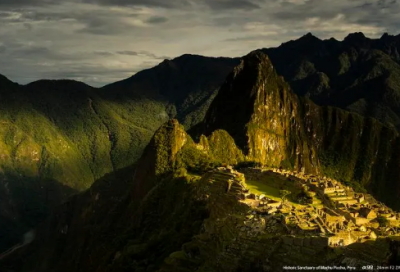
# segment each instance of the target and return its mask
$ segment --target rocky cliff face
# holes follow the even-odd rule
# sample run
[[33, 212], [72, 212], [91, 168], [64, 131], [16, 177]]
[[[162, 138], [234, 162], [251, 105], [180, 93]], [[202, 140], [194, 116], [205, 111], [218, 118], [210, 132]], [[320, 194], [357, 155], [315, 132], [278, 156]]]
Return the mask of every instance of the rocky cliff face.
[[315, 171], [319, 168], [315, 148], [310, 142], [314, 139], [305, 137], [302, 119], [298, 114], [300, 110], [297, 96], [292, 93], [289, 86], [281, 77], [277, 75], [268, 57], [260, 52], [254, 52], [246, 56], [229, 77], [227, 81], [221, 88], [219, 94], [213, 102], [204, 120], [205, 133], [207, 134], [217, 129], [224, 129], [234, 138], [236, 143], [244, 152], [249, 160], [258, 162], [264, 165], [303, 168], [309, 171]]
[[244, 153], [247, 161], [253, 161], [268, 166], [291, 168], [302, 171], [324, 174], [355, 185], [361, 185], [369, 189], [377, 198], [397, 207], [400, 203], [396, 200], [400, 191], [400, 185], [396, 180], [400, 177], [400, 173], [395, 166], [400, 163], [397, 153], [399, 146], [399, 138], [397, 132], [375, 120], [335, 108], [318, 106], [308, 99], [300, 98], [292, 92], [289, 86], [276, 73], [268, 57], [260, 52], [252, 52], [243, 59], [241, 63], [228, 78], [210, 107], [202, 125], [206, 135], [217, 129], [226, 130], [234, 139], [236, 144]]
[[399, 63], [400, 35], [394, 36], [386, 34], [378, 39], [371, 39], [366, 37], [361, 33], [351, 33], [342, 41], [338, 41], [332, 38], [328, 40], [321, 40], [309, 33], [299, 39], [287, 42], [276, 48], [261, 49], [269, 56], [280, 75], [284, 76], [285, 80], [290, 84], [296, 94], [308, 97], [319, 105], [329, 105], [352, 111], [365, 116], [376, 118], [385, 124], [398, 128], [400, 123], [399, 110], [399, 83], [400, 67]]

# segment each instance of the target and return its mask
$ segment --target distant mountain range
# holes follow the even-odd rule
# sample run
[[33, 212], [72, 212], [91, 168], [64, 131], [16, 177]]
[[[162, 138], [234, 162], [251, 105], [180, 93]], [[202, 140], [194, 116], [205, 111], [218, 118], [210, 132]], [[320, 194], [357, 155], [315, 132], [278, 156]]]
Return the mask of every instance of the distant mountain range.
[[296, 94], [307, 97], [319, 105], [330, 105], [358, 113], [362, 115], [375, 118], [389, 126], [400, 129], [400, 80], [400, 35], [392, 36], [385, 33], [380, 39], [369, 39], [361, 33], [350, 34], [341, 42], [332, 38], [328, 40], [321, 40], [309, 33], [297, 40], [284, 43], [277, 48], [263, 49], [262, 51], [268, 54], [277, 70], [278, 74], [282, 75], [291, 86]]
[[[208, 110], [220, 87], [234, 67], [240, 63], [240, 58], [214, 58], [192, 55], [184, 55], [171, 60], [166, 60], [153, 68], [142, 71], [127, 79], [99, 88], [94, 88], [80, 82], [65, 80], [42, 80], [21, 86], [0, 75], [0, 208], [0, 250], [8, 248], [17, 242], [22, 234], [32, 228], [49, 215], [52, 210], [71, 195], [87, 189], [95, 181], [112, 172], [131, 166], [136, 162], [155, 131], [170, 118], [174, 117], [195, 136], [197, 132], [211, 133], [218, 128], [223, 128], [230, 133], [244, 153], [250, 152], [243, 129], [230, 121], [248, 117], [247, 113], [237, 110], [247, 101], [237, 96], [220, 96], [218, 108], [228, 110], [235, 117], [218, 115], [222, 123], [216, 127], [211, 113], [204, 119]], [[334, 130], [323, 132], [330, 136], [324, 139], [324, 145], [336, 151], [348, 148], [356, 141], [365, 141], [364, 145], [372, 148], [364, 155], [375, 159], [381, 144], [395, 138], [400, 127], [400, 36], [383, 35], [380, 39], [368, 39], [361, 33], [353, 33], [340, 42], [334, 39], [320, 40], [309, 33], [297, 40], [285, 43], [276, 48], [262, 49], [269, 57], [278, 74], [282, 76], [296, 95], [310, 99], [318, 105], [336, 107], [371, 118], [358, 128], [376, 136], [375, 142], [368, 138], [359, 140], [353, 121], [346, 120], [351, 138], [346, 142]], [[332, 152], [324, 157], [333, 165], [324, 170], [347, 181], [376, 190], [376, 194], [383, 197], [390, 190], [398, 191], [395, 176], [381, 176], [378, 170], [368, 170], [370, 165], [362, 165], [354, 180], [354, 170], [333, 169], [337, 164], [346, 165], [349, 161], [358, 165], [362, 158], [357, 156], [344, 157], [343, 161]], [[335, 122], [341, 122], [339, 116], [348, 116], [345, 112], [330, 108], [325, 113], [329, 118], [321, 118], [321, 125], [336, 128]], [[268, 162], [277, 165], [310, 167], [314, 159], [291, 161], [287, 159], [272, 161], [272, 156]], [[310, 156], [319, 152], [309, 148], [311, 143], [298, 149]], [[387, 200], [395, 205], [397, 195], [393, 194]], [[287, 152], [293, 154], [299, 151], [292, 146]], [[380, 160], [391, 158], [388, 150]], [[303, 141], [297, 131], [296, 141]], [[223, 123], [232, 127], [219, 127]]]

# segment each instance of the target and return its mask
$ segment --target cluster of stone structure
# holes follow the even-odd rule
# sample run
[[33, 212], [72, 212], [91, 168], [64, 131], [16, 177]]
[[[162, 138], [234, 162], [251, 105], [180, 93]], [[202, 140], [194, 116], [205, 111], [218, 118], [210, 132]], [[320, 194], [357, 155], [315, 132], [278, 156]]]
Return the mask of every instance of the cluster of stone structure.
[[382, 236], [394, 235], [399, 234], [400, 216], [368, 194], [357, 193], [352, 189], [331, 178], [309, 175], [299, 172], [277, 169], [248, 168], [243, 170], [247, 178], [254, 179], [262, 178], [263, 175], [275, 175], [284, 176], [288, 181], [293, 182], [300, 188], [306, 197], [299, 200], [299, 204], [283, 201], [275, 201], [264, 195], [256, 195], [248, 192], [241, 195], [241, 201], [265, 214], [279, 216], [282, 223], [287, 229], [289, 233], [298, 235], [313, 236], [317, 235], [325, 238], [329, 247], [344, 246], [357, 242], [362, 242]]

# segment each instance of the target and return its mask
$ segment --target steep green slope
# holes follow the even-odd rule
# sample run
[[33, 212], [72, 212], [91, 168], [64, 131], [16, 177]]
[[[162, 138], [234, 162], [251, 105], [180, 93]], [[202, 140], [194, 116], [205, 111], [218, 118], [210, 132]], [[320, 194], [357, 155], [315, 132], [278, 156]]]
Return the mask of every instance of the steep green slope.
[[220, 86], [233, 67], [239, 63], [239, 59], [233, 58], [209, 58], [196, 55], [192, 55], [186, 54], [172, 60], [165, 60], [156, 67], [142, 71], [129, 78], [106, 86], [101, 89], [102, 96], [108, 100], [119, 101], [123, 101], [140, 98], [160, 100], [166, 103], [166, 112], [159, 115], [164, 115], [168, 114], [169, 117], [175, 117], [187, 128], [192, 127], [203, 119], [210, 103], [217, 93]]
[[[46, 216], [47, 212], [63, 201], [74, 191], [87, 189], [94, 180], [107, 173], [133, 163], [140, 155], [140, 151], [152, 135], [152, 130], [134, 126], [134, 122], [122, 120], [121, 112], [116, 113], [108, 103], [95, 95], [94, 90], [87, 86], [76, 86], [76, 82], [40, 82], [26, 86], [12, 92], [2, 92], [3, 100], [0, 119], [2, 123], [0, 141], [2, 156], [0, 167], [4, 176], [3, 185], [0, 190], [4, 190], [9, 197], [2, 199], [3, 203], [13, 202], [17, 208], [9, 210], [5, 207], [7, 216], [2, 220], [2, 225], [6, 227], [11, 222], [18, 222], [15, 218], [20, 218], [18, 230], [27, 231]], [[3, 231], [1, 235], [9, 238], [9, 242], [1, 245], [2, 249], [16, 243], [20, 238], [23, 232], [9, 232]], [[36, 196], [37, 190], [35, 183], [40, 183], [39, 192], [49, 194], [56, 200], [51, 202]], [[62, 192], [50, 192], [54, 182]], [[28, 205], [35, 200], [40, 202], [35, 206]], [[122, 113], [128, 114], [123, 107]], [[41, 216], [36, 215], [43, 212]], [[37, 210], [33, 209], [38, 205]]]
[[[0, 236], [9, 238], [0, 240], [0, 251], [17, 243], [21, 235], [43, 219], [48, 212], [73, 192], [85, 190], [97, 179], [112, 171], [120, 169], [132, 164], [138, 159], [156, 129], [170, 117], [175, 116], [185, 123], [187, 127], [195, 124], [204, 116], [207, 105], [216, 93], [217, 86], [221, 84], [236, 62], [232, 59], [184, 55], [173, 60], [164, 62], [154, 68], [143, 71], [122, 82], [97, 89], [76, 81], [64, 80], [42, 80], [23, 86], [14, 83], [3, 77], [0, 78], [0, 169], [1, 173], [0, 194], [6, 197], [0, 199], [3, 208], [1, 221]], [[58, 188], [51, 197], [54, 201], [49, 201], [36, 195], [51, 194], [54, 186]], [[8, 232], [10, 228], [19, 230], [14, 232]], [[28, 204], [39, 202], [34, 205]]]
[[[196, 198], [190, 177], [170, 173], [174, 169], [182, 169], [188, 162], [196, 164], [204, 160], [212, 161], [208, 156], [195, 148], [193, 143], [177, 121], [170, 121], [157, 131], [135, 168], [134, 173], [132, 168], [127, 168], [108, 175], [94, 183], [90, 189], [69, 199], [66, 203], [56, 209], [50, 218], [38, 229], [36, 241], [24, 248], [22, 254], [26, 254], [26, 262], [20, 262], [15, 269], [19, 271], [27, 270], [32, 271], [66, 271], [123, 271], [127, 269], [138, 269], [152, 264], [155, 268], [172, 252], [180, 249], [182, 243], [189, 241], [194, 231], [199, 230], [202, 219], [207, 216], [202, 200]], [[5, 271], [9, 263], [4, 261], [1, 268]], [[196, 160], [188, 159], [189, 155], [200, 159]], [[158, 226], [163, 226], [162, 231], [158, 232]], [[145, 263], [141, 261], [144, 257], [148, 260]], [[171, 197], [165, 198], [166, 193]]]
[[[76, 81], [62, 80], [42, 80], [23, 86], [13, 83], [5, 78], [1, 79], [0, 99], [3, 141], [0, 142], [8, 152], [4, 155], [4, 168], [13, 167], [22, 174], [29, 172], [31, 176], [39, 175], [31, 161], [41, 161], [45, 155], [51, 158], [57, 157], [61, 164], [53, 163], [55, 167], [68, 167], [70, 173], [47, 170], [49, 175], [62, 183], [77, 189], [87, 188], [94, 180], [113, 170], [132, 164], [140, 155], [156, 129], [170, 117], [176, 117], [189, 127], [201, 120], [210, 101], [215, 94], [218, 87], [238, 60], [223, 58], [211, 58], [188, 55], [184, 55], [170, 61], [166, 60], [156, 67], [140, 72], [128, 79], [97, 89]], [[18, 155], [27, 162], [15, 162]], [[46, 147], [46, 152], [42, 153], [42, 147]]]

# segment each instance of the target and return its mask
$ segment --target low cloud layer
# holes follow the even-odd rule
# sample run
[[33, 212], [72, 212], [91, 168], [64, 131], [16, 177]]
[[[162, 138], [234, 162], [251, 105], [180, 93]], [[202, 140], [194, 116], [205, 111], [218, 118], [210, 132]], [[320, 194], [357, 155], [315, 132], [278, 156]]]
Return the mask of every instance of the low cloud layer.
[[166, 58], [171, 58], [187, 53], [215, 56], [241, 56], [256, 48], [278, 46], [283, 42], [297, 38], [309, 32], [321, 38], [331, 38], [342, 39], [350, 32], [362, 31], [368, 37], [379, 37], [385, 32], [398, 35], [399, 24], [397, 18], [400, 11], [400, 3], [395, 0], [340, 0], [336, 1], [320, 0], [171, 0], [68, 0], [64, 1], [46, 0], [0, 0], [0, 9], [0, 73], [19, 83], [26, 83], [42, 78], [66, 78], [80, 80], [92, 85], [98, 86], [128, 77], [140, 70], [154, 66]]

